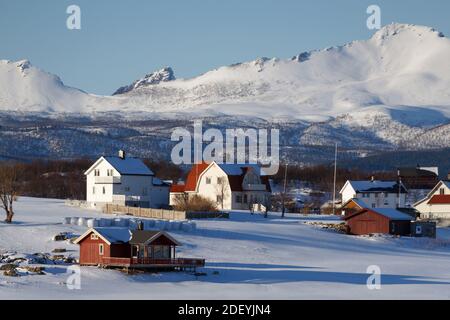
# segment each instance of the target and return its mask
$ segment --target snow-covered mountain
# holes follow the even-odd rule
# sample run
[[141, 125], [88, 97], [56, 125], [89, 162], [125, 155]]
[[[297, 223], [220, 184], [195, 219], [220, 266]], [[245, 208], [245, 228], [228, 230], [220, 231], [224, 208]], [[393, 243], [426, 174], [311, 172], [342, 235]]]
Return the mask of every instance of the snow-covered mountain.
[[336, 116], [366, 109], [372, 113], [374, 105], [390, 110], [400, 110], [408, 114], [407, 107], [413, 107], [411, 117], [417, 117], [417, 111], [426, 108], [450, 117], [450, 40], [437, 31], [428, 27], [400, 24], [391, 24], [376, 32], [372, 38], [366, 41], [356, 41], [343, 46], [333, 47], [318, 51], [306, 52], [286, 60], [262, 58], [253, 61], [222, 67], [191, 79], [175, 79], [172, 68], [166, 68], [149, 74], [143, 78], [117, 90], [112, 97], [97, 96], [64, 86], [59, 78], [33, 67], [26, 61], [14, 62], [0, 61], [0, 110], [59, 112], [76, 112], [83, 113], [117, 111], [137, 111], [161, 114], [179, 112], [200, 112], [207, 115], [219, 114], [257, 116], [268, 119], [296, 119], [322, 121]]
[[141, 79], [137, 80], [130, 85], [125, 86], [121, 87], [114, 92], [113, 95], [121, 94], [126, 93], [139, 88], [150, 85], [158, 84], [161, 82], [173, 81], [175, 78], [173, 70], [169, 66], [162, 69], [154, 72], [147, 75]]
[[[112, 150], [121, 145], [130, 148], [168, 148], [171, 127], [180, 125], [176, 121], [182, 112], [184, 121], [197, 117], [213, 118], [218, 127], [242, 125], [243, 120], [255, 127], [280, 126], [284, 147], [327, 147], [337, 141], [352, 153], [363, 153], [376, 150], [450, 148], [450, 39], [430, 27], [401, 24], [391, 24], [376, 32], [371, 39], [322, 50], [301, 53], [290, 59], [264, 58], [222, 67], [190, 79], [176, 79], [173, 70], [169, 67], [150, 73], [126, 86], [120, 88], [111, 96], [99, 96], [65, 86], [59, 78], [33, 66], [27, 61], [15, 62], [0, 60], [0, 137], [4, 143], [0, 155], [33, 156], [37, 151], [54, 155], [72, 156], [80, 149], [80, 141], [84, 141], [85, 154], [90, 155], [101, 152], [101, 146], [110, 145]], [[163, 125], [155, 120], [166, 120], [164, 132], [157, 136], [151, 135]], [[58, 125], [47, 126], [43, 118], [58, 119]], [[93, 119], [98, 122], [83, 124], [78, 119]], [[26, 150], [24, 142], [33, 140], [33, 145]], [[129, 122], [124, 127], [120, 119], [125, 117]], [[89, 141], [102, 141], [100, 146], [96, 143], [90, 146]], [[121, 132], [121, 136], [113, 136], [110, 132]], [[69, 142], [73, 151], [66, 150]], [[144, 126], [140, 120], [149, 120]], [[11, 121], [16, 121], [15, 126], [10, 127]]]

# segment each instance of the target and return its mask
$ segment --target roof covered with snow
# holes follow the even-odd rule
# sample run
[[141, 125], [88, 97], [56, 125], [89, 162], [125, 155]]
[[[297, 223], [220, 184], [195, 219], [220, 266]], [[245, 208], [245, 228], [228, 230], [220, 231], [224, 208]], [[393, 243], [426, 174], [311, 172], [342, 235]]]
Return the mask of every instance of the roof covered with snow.
[[94, 230], [111, 243], [123, 242], [125, 243], [129, 241], [131, 237], [131, 232], [128, 228], [112, 227], [96, 227]]
[[217, 164], [227, 175], [238, 176], [243, 175], [246, 171], [249, 168], [253, 169], [257, 174], [261, 174], [261, 175], [265, 174], [262, 171], [260, 166], [256, 164]]
[[143, 162], [143, 161], [137, 158], [129, 157], [122, 158], [118, 157], [111, 156], [107, 156], [103, 158], [109, 163], [122, 175], [155, 175]]
[[370, 210], [389, 218], [389, 219], [394, 220], [405, 220], [409, 221], [413, 219], [411, 216], [396, 209], [392, 208], [372, 208]]
[[[399, 186], [397, 181], [364, 180], [357, 181], [353, 181], [349, 180], [348, 182], [357, 193], [368, 192], [381, 192], [398, 193]], [[401, 192], [406, 194], [406, 189], [402, 183]]]

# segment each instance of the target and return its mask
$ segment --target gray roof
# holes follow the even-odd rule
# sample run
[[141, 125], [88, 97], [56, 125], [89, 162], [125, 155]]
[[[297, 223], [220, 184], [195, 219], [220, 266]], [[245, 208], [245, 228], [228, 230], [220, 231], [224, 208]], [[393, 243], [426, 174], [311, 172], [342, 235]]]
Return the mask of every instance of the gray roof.
[[96, 227], [95, 230], [111, 243], [115, 243], [120, 242], [126, 243], [130, 240], [131, 236], [131, 232], [128, 228], [112, 227]]
[[172, 238], [168, 235], [160, 231], [148, 230], [131, 230], [132, 236], [129, 242], [131, 244], [143, 244], [147, 242], [151, 239], [157, 236], [155, 239], [159, 237], [159, 235], [163, 235], [167, 237], [169, 240], [173, 241], [175, 245], [179, 245], [178, 244], [175, 239]]
[[[357, 181], [353, 181], [349, 180], [349, 182], [353, 188], [357, 193], [366, 192], [381, 192], [398, 193], [398, 181], [382, 181], [378, 180], [370, 181], [372, 180]], [[407, 193], [406, 189], [402, 184], [401, 191], [403, 193]]]
[[105, 160], [109, 163], [122, 175], [147, 175], [151, 176], [155, 174], [138, 158], [126, 157], [123, 159], [119, 157], [109, 156], [105, 156]]

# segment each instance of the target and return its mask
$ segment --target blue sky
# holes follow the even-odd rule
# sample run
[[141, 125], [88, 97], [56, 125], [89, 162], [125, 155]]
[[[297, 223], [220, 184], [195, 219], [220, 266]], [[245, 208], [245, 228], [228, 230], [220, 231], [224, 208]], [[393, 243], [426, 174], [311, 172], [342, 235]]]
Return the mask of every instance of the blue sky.
[[[0, 59], [18, 60], [29, 59], [35, 66], [60, 76], [65, 84], [98, 94], [110, 94], [121, 85], [127, 84], [147, 73], [165, 66], [171, 66], [179, 78], [193, 77], [216, 67], [253, 59], [263, 56], [270, 57], [289, 58], [303, 51], [343, 44], [353, 40], [369, 38], [374, 31], [366, 29], [366, 8], [371, 4], [380, 5], [382, 12], [382, 24], [397, 22], [419, 24], [435, 27], [446, 35], [450, 35], [450, 0], [390, 0], [386, 1], [346, 0], [316, 0], [312, 1], [286, 0], [165, 0], [158, 1], [146, 0], [115, 1], [111, 0], [41, 0], [37, 1], [21, 0], [0, 0]], [[81, 7], [82, 30], [67, 30], [66, 25], [66, 7], [72, 3]]]

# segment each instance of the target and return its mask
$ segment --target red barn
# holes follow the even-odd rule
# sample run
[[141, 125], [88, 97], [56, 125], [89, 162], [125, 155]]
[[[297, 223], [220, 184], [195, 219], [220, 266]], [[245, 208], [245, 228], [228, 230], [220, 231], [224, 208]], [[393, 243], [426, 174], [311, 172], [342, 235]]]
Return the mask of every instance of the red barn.
[[410, 233], [411, 220], [414, 220], [411, 216], [398, 210], [390, 208], [372, 208], [370, 209], [366, 208], [344, 217], [344, 219], [349, 229], [349, 233], [356, 235], [361, 235], [377, 233], [400, 235], [409, 235]]
[[176, 240], [167, 233], [162, 231], [136, 230], [131, 230], [124, 228], [91, 228], [73, 242], [80, 245], [80, 265], [96, 265], [104, 267], [149, 268], [173, 268], [184, 269], [204, 266], [204, 259], [176, 258], [176, 247], [180, 245]]

